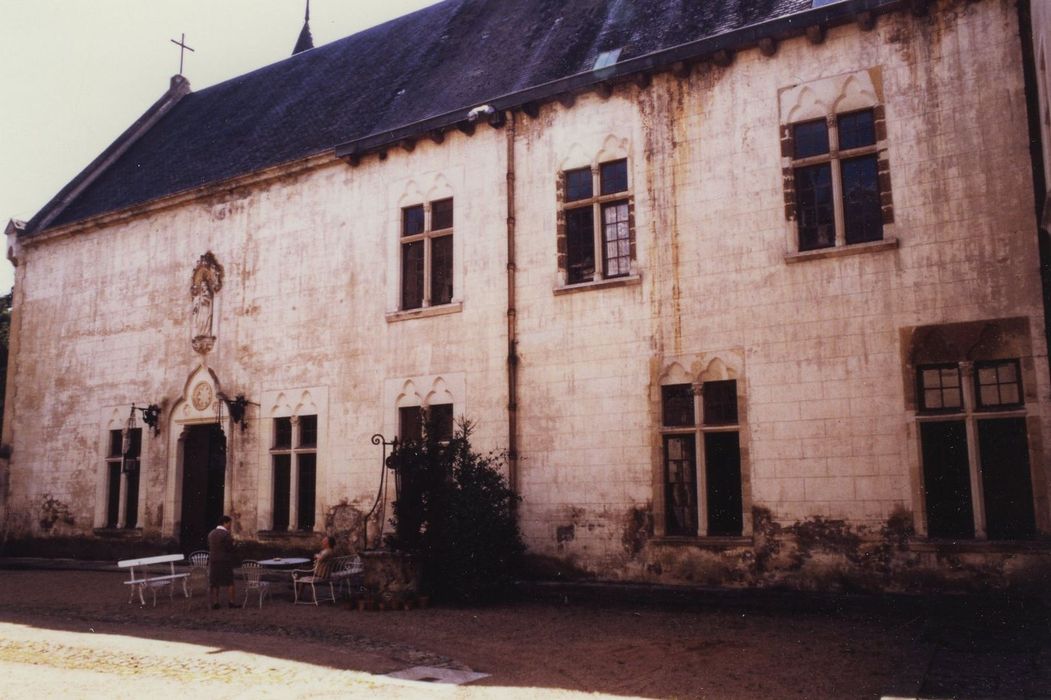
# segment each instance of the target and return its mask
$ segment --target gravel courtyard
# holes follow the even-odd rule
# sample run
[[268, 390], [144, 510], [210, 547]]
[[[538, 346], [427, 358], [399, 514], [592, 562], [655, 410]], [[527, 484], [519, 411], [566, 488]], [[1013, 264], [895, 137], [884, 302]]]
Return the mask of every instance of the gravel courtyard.
[[[261, 697], [572, 697], [583, 694], [618, 697], [805, 698], [922, 697], [1051, 697], [1051, 635], [1044, 610], [1005, 605], [977, 607], [967, 604], [931, 611], [918, 604], [857, 603], [821, 606], [754, 604], [747, 598], [686, 610], [625, 604], [601, 606], [584, 601], [520, 603], [480, 609], [431, 608], [411, 611], [359, 612], [344, 606], [294, 606], [279, 596], [259, 608], [210, 610], [200, 589], [190, 598], [161, 599], [155, 608], [129, 604], [120, 572], [13, 570], [0, 570], [0, 668], [5, 696], [136, 698], [206, 692], [208, 698]], [[461, 686], [393, 679], [385, 674], [420, 666], [475, 671], [489, 676]]]

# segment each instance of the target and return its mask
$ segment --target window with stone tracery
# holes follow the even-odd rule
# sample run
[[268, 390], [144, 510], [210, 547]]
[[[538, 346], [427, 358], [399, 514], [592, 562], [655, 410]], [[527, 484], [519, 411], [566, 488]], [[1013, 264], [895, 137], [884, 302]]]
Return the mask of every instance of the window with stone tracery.
[[273, 418], [272, 446], [271, 451], [273, 500], [272, 531], [284, 531], [294, 529], [300, 531], [313, 531], [316, 519], [315, 508], [317, 473], [318, 415], [289, 416]]

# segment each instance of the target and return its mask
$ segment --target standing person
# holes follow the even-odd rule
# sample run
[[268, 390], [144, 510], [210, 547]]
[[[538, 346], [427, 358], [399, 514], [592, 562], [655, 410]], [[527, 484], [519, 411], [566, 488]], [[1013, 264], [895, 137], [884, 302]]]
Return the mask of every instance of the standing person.
[[234, 603], [234, 546], [231, 532], [232, 518], [223, 514], [217, 527], [210, 532], [207, 539], [209, 548], [209, 595], [213, 610], [220, 608], [219, 597], [221, 588], [225, 588], [227, 592], [227, 603], [230, 608], [236, 607]]

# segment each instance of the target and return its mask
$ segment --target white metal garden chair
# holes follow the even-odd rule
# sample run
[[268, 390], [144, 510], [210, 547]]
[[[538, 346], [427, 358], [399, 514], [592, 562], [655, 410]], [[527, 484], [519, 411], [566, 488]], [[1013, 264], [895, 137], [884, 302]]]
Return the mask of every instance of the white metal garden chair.
[[195, 588], [198, 581], [202, 582], [201, 583], [202, 592], [207, 593], [208, 585], [208, 574], [209, 552], [205, 550], [198, 550], [191, 553], [187, 558], [190, 564], [190, 588], [191, 592]]
[[263, 579], [264, 568], [255, 560], [246, 560], [241, 562], [241, 571], [245, 593], [245, 597], [242, 607], [246, 607], [249, 597], [253, 594], [258, 595], [258, 603], [260, 609], [262, 606], [264, 597], [270, 596], [270, 582]]

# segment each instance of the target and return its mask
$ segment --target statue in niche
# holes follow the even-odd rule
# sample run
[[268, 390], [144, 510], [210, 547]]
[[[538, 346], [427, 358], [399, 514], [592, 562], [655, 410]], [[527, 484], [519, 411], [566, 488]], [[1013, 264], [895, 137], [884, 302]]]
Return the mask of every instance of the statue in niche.
[[214, 296], [222, 287], [224, 270], [210, 251], [199, 259], [194, 269], [190, 291], [192, 303], [191, 314], [191, 345], [197, 353], [206, 354], [213, 348], [215, 340], [214, 327]]

